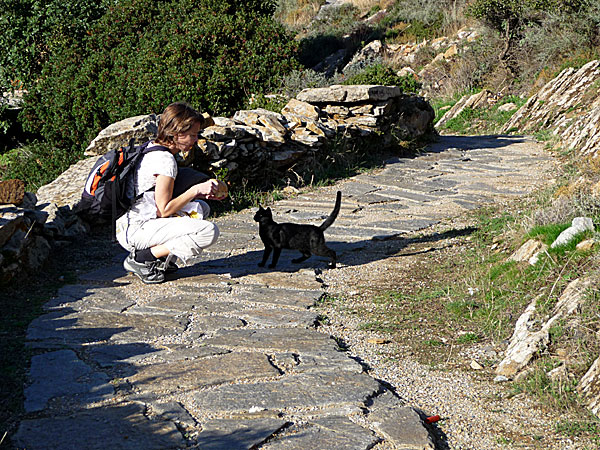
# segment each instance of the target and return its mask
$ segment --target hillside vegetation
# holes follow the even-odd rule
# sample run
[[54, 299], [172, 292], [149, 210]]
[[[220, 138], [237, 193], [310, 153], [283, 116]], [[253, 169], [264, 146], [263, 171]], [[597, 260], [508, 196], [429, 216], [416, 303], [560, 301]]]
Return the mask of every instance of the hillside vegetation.
[[[84, 148], [101, 129], [122, 118], [160, 111], [171, 101], [184, 100], [215, 115], [231, 115], [236, 109], [260, 107], [276, 109], [302, 89], [342, 83], [394, 84], [427, 97], [440, 116], [464, 96], [488, 89], [496, 99], [490, 108], [465, 110], [438, 131], [449, 134], [497, 134], [515, 111], [500, 108], [512, 102], [517, 108], [566, 67], [578, 67], [600, 57], [600, 1], [591, 0], [351, 0], [323, 8], [325, 0], [163, 0], [0, 0], [0, 90], [8, 93], [25, 92], [19, 115], [0, 102], [0, 179], [22, 178], [31, 191], [50, 181], [83, 155]], [[510, 337], [521, 311], [540, 293], [547, 293], [542, 313], [552, 309], [566, 284], [579, 277], [599, 274], [598, 233], [587, 231], [566, 247], [550, 251], [537, 267], [506, 260], [529, 238], [549, 243], [578, 216], [590, 216], [597, 225], [600, 221], [600, 167], [594, 159], [582, 159], [556, 142], [551, 129], [541, 128], [534, 133], [563, 164], [554, 186], [517, 204], [481, 210], [464, 220], [478, 231], [425, 275], [427, 286], [390, 287], [365, 301], [370, 306], [358, 312], [366, 329], [397, 336], [404, 332], [404, 319], [428, 318], [434, 331], [448, 338], [414, 341], [414, 352], [426, 359], [448, 360], [455, 346], [497, 344]], [[532, 395], [549, 405], [581, 418], [556, 424], [556, 433], [586, 436], [598, 446], [600, 422], [586, 410], [576, 392], [576, 384], [600, 352], [597, 336], [600, 331], [597, 293], [589, 294], [576, 320], [559, 322], [552, 330], [550, 342], [527, 375], [511, 386], [512, 394]], [[430, 42], [468, 28], [477, 30], [477, 39], [461, 42], [459, 53], [451, 58], [433, 60], [448, 48], [419, 47], [409, 60], [385, 54], [348, 65], [357, 52], [376, 39], [387, 45]], [[321, 63], [338, 52], [341, 62], [329, 73]], [[426, 66], [439, 82], [434, 90], [420, 74]], [[596, 244], [582, 253], [574, 249], [577, 242], [593, 239]], [[438, 310], [421, 311], [423, 301], [437, 302]], [[565, 377], [552, 378], [549, 373], [558, 367], [564, 368]], [[583, 190], [582, 186], [597, 186], [596, 191]]]
[[[160, 111], [173, 100], [185, 100], [214, 115], [230, 115], [237, 109], [260, 106], [276, 109], [302, 89], [340, 83], [402, 84], [408, 92], [418, 90], [420, 80], [395, 74], [408, 64], [385, 55], [327, 73], [313, 69], [325, 58], [344, 49], [343, 63], [347, 63], [358, 50], [375, 39], [387, 44], [414, 42], [450, 35], [467, 26], [480, 28], [481, 38], [466, 45], [457, 61], [436, 64], [436, 76], [446, 80], [443, 90], [427, 95], [433, 104], [450, 104], [463, 94], [489, 87], [503, 96], [527, 96], [564, 67], [583, 64], [597, 55], [600, 6], [591, 0], [355, 0], [335, 3], [325, 9], [323, 0], [205, 1], [175, 0], [152, 2], [147, 0], [79, 1], [0, 0], [0, 45], [0, 87], [3, 92], [25, 91], [23, 109], [17, 117], [0, 104], [0, 132], [6, 136], [0, 151], [0, 178], [24, 178], [31, 191], [51, 180], [82, 156], [82, 151], [101, 129], [126, 117]], [[416, 73], [436, 55], [425, 45], [409, 65]], [[264, 95], [278, 93], [279, 103]]]

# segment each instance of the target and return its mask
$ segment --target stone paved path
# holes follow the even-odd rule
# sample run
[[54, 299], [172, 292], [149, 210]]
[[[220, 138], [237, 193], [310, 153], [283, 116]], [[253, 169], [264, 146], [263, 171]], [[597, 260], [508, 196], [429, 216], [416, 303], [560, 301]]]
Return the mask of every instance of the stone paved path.
[[[172, 449], [188, 447], [204, 449], [369, 449], [376, 445], [407, 449], [435, 449], [435, 444], [419, 413], [382, 382], [367, 375], [360, 363], [339, 349], [337, 338], [319, 332], [317, 314], [312, 307], [326, 291], [322, 278], [327, 262], [315, 256], [298, 266], [289, 263], [296, 253], [284, 250], [276, 271], [257, 267], [263, 249], [250, 210], [218, 219], [222, 235], [217, 245], [209, 250], [204, 264], [180, 270], [162, 285], [147, 286], [121, 269], [122, 253], [111, 268], [82, 276], [79, 284], [66, 286], [46, 306], [46, 313], [32, 322], [28, 331], [28, 344], [36, 350], [25, 392], [26, 417], [14, 438], [17, 445], [29, 449]], [[443, 138], [417, 158], [390, 160], [382, 171], [356, 176], [334, 187], [320, 189], [274, 205], [275, 220], [320, 223], [332, 209], [337, 188], [343, 192], [342, 212], [326, 234], [331, 247], [337, 251], [340, 265], [369, 263], [368, 242], [428, 227], [438, 221], [489, 202], [530, 192], [552, 162], [539, 145], [514, 137]]]

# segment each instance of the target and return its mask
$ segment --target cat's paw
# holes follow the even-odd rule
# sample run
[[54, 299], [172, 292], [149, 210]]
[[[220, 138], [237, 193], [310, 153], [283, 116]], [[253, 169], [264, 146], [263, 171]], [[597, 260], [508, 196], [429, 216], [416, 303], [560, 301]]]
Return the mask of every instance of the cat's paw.
[[276, 267], [276, 265], [274, 264], [269, 264], [268, 268], [272, 269]]
[[336, 268], [336, 263], [328, 263], [328, 268], [332, 269]]
[[265, 263], [263, 262], [259, 263], [258, 264], [259, 267], [264, 267], [265, 265]]

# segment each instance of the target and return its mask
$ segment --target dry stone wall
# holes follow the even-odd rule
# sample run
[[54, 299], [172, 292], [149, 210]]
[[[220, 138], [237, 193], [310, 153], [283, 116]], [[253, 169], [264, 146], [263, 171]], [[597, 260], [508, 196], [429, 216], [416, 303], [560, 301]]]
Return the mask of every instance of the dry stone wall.
[[[393, 131], [395, 136], [408, 140], [418, 138], [433, 131], [434, 110], [423, 98], [404, 94], [395, 86], [333, 86], [326, 88], [304, 90], [278, 113], [260, 109], [237, 111], [232, 118], [216, 117], [213, 125], [204, 130], [198, 143], [200, 158], [208, 171], [215, 172], [225, 169], [234, 189], [237, 182], [244, 180], [254, 183], [263, 182], [269, 178], [281, 178], [291, 166], [318, 157], [319, 151], [332, 139], [339, 138], [358, 144], [371, 137], [389, 135]], [[23, 269], [39, 267], [49, 253], [52, 244], [86, 232], [90, 227], [75, 214], [86, 177], [98, 156], [115, 147], [126, 144], [132, 139], [139, 144], [156, 136], [159, 116], [150, 114], [125, 119], [102, 130], [86, 149], [87, 158], [76, 163], [51, 183], [38, 189], [36, 195], [27, 194], [29, 200], [19, 205], [0, 205], [0, 269], [1, 281], [8, 281]]]

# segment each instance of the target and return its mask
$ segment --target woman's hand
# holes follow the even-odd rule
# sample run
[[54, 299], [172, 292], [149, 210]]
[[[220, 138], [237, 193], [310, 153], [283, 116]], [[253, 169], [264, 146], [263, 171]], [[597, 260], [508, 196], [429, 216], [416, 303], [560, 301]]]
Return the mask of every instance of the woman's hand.
[[208, 199], [212, 199], [218, 190], [218, 181], [214, 179], [210, 179], [202, 183], [197, 184], [192, 187], [195, 191], [195, 198]]
[[211, 179], [205, 182], [194, 186], [197, 190], [196, 198], [203, 198], [211, 200], [222, 200], [227, 197], [228, 193], [227, 191], [227, 187], [224, 182], [215, 179]]

